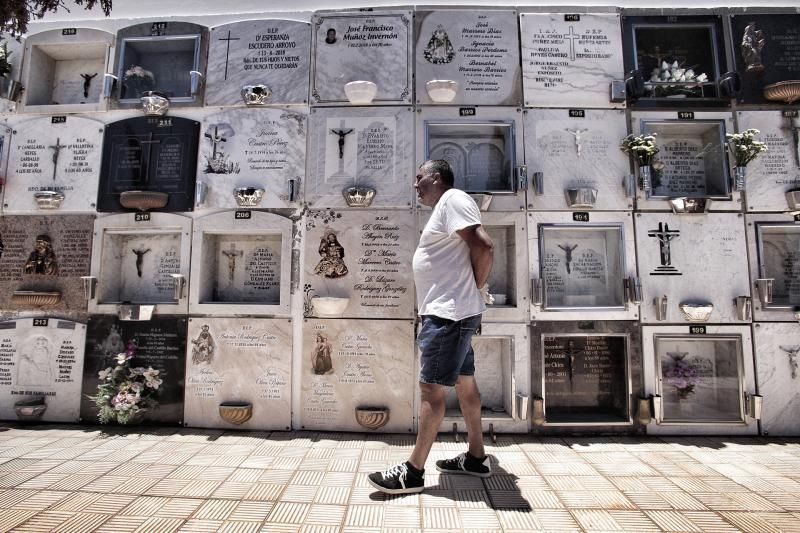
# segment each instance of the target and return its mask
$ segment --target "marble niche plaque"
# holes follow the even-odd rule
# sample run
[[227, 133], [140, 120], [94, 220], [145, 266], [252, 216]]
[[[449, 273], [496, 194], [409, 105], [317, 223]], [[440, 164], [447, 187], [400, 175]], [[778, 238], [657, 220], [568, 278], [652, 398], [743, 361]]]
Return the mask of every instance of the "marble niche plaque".
[[[376, 430], [387, 433], [412, 432], [414, 415], [413, 404], [415, 382], [414, 329], [412, 321], [384, 320], [329, 320], [307, 319], [303, 325], [303, 336], [299, 419], [300, 429], [361, 432], [373, 430], [359, 424], [356, 417], [356, 408], [388, 409], [388, 421]], [[369, 419], [381, 420], [380, 415], [370, 414]]]
[[144, 413], [144, 423], [155, 423], [172, 425], [182, 424], [184, 415], [184, 395], [187, 319], [158, 317], [148, 321], [119, 321], [116, 317], [95, 315], [88, 319], [80, 416], [84, 422], [97, 423], [97, 407], [85, 396], [94, 394], [99, 381], [98, 372], [114, 365], [116, 355], [125, 351], [128, 344], [132, 343], [137, 347], [136, 356], [130, 361], [133, 367], [151, 367], [159, 371], [162, 382], [158, 399], [159, 407]]
[[[0, 218], [0, 309], [28, 310], [41, 309], [63, 311], [85, 311], [85, 299], [80, 277], [89, 274], [92, 245], [92, 230], [94, 217], [86, 215], [60, 215], [56, 216], [7, 216]], [[52, 299], [45, 297], [44, 293], [52, 293]]]
[[103, 93], [104, 79], [110, 51], [114, 40], [113, 34], [101, 30], [86, 28], [61, 28], [29, 35], [25, 42], [25, 57], [21, 79], [25, 89], [22, 94], [22, 112], [57, 113], [103, 111], [107, 106]]
[[385, 211], [353, 212], [329, 210], [312, 211], [305, 215], [304, 260], [305, 298], [308, 316], [319, 316], [319, 310], [313, 307], [311, 300], [315, 297], [349, 298], [346, 307], [336, 315], [351, 318], [410, 318], [414, 316], [414, 293], [411, 262], [417, 239], [413, 214], [409, 211]]
[[140, 106], [139, 99], [144, 92], [157, 91], [169, 97], [171, 106], [196, 106], [202, 104], [205, 87], [203, 80], [206, 70], [208, 30], [205, 26], [181, 21], [152, 21], [123, 28], [118, 31], [116, 39], [115, 84], [116, 105], [122, 109]]
[[[417, 103], [426, 104], [439, 103], [481, 105], [520, 105], [521, 93], [517, 16], [514, 10], [467, 10], [444, 9], [432, 11], [416, 11], [415, 16], [415, 37], [416, 95]], [[451, 80], [458, 84], [454, 98], [446, 103], [432, 100], [425, 85], [432, 80]]]
[[623, 181], [630, 173], [630, 160], [618, 147], [621, 139], [627, 135], [627, 126], [624, 110], [544, 109], [527, 109], [524, 114], [523, 120], [525, 132], [525, 154], [530, 180], [535, 172], [542, 172], [543, 194], [528, 194], [528, 207], [539, 210], [587, 209], [586, 207], [574, 208], [568, 203], [568, 189], [596, 189], [596, 201], [592, 209], [601, 210], [624, 210], [632, 208], [632, 200], [626, 197]]
[[97, 204], [98, 212], [116, 212], [126, 210], [120, 203], [120, 194], [129, 191], [143, 191], [168, 193], [168, 202], [162, 211], [192, 211], [194, 203], [198, 145], [200, 130], [200, 122], [180, 117], [163, 116], [159, 117], [138, 117], [121, 120], [107, 125], [103, 147], [102, 167]]
[[189, 313], [205, 314], [290, 315], [290, 292], [292, 261], [291, 257], [293, 224], [291, 220], [280, 215], [251, 210], [221, 212], [196, 219], [193, 225], [192, 264]]
[[[748, 243], [751, 255], [751, 287], [753, 287], [753, 305], [755, 320], [760, 321], [797, 321], [793, 311], [800, 305], [800, 228], [790, 215], [763, 214], [747, 216]], [[761, 301], [756, 279], [772, 279], [772, 298], [770, 302]]]
[[[167, 213], [130, 213], [99, 218], [95, 224], [95, 237], [93, 247], [92, 275], [97, 283], [92, 297], [89, 301], [89, 311], [95, 313], [117, 313], [119, 304], [155, 306], [154, 313], [186, 313], [188, 308], [188, 287], [191, 238], [191, 218]], [[181, 291], [175, 291], [182, 279], [184, 283]]]
[[742, 111], [737, 113], [737, 121], [739, 132], [752, 128], [760, 131], [758, 139], [767, 144], [768, 150], [760, 155], [746, 166], [747, 180], [747, 212], [770, 211], [782, 212], [792, 208], [788, 205], [785, 194], [787, 191], [800, 189], [800, 115], [796, 109], [783, 111]]
[[730, 16], [736, 69], [742, 77], [742, 90], [738, 97], [739, 102], [751, 104], [774, 103], [793, 103], [800, 99], [800, 13], [749, 13]]
[[[12, 128], [5, 126], [7, 125], [0, 124], [0, 199], [4, 199], [6, 189], [7, 177], [7, 168], [10, 152], [10, 143], [12, 132]], [[0, 207], [0, 214], [2, 211], [2, 207]]]
[[197, 180], [202, 183], [200, 190], [205, 191], [202, 206], [216, 208], [237, 208], [236, 188], [264, 189], [264, 193], [257, 207], [262, 208], [288, 208], [302, 200], [302, 186], [305, 173], [307, 117], [301, 110], [269, 109], [230, 109], [204, 118], [201, 125], [201, 143], [198, 151]]
[[51, 422], [76, 422], [79, 417], [82, 378], [83, 374], [83, 351], [86, 334], [86, 325], [53, 318], [28, 318], [0, 323], [0, 418], [6, 420], [17, 420], [15, 405], [19, 401], [36, 403], [40, 398], [47, 407], [40, 420]]
[[797, 333], [797, 324], [759, 323], [754, 326], [754, 342], [758, 360], [757, 369], [758, 389], [764, 396], [761, 424], [763, 434], [771, 436], [797, 436], [800, 428], [800, 388], [798, 384], [800, 377], [800, 337]]
[[[184, 423], [188, 426], [201, 427], [272, 430], [289, 430], [291, 425], [292, 324], [288, 319], [219, 318], [190, 318], [186, 348], [186, 402]], [[246, 417], [225, 419], [219, 409], [223, 402], [250, 404], [251, 417], [243, 422], [235, 423]]]
[[242, 88], [248, 86], [265, 85], [271, 94], [266, 104], [303, 104], [308, 102], [311, 33], [309, 22], [274, 19], [266, 19], [229, 23], [212, 28], [209, 47], [206, 105], [221, 106], [243, 105]]
[[345, 84], [355, 81], [370, 81], [376, 84], [377, 90], [372, 104], [412, 104], [412, 72], [411, 65], [412, 43], [412, 13], [408, 11], [376, 10], [368, 12], [317, 12], [312, 19], [313, 40], [312, 45], [311, 104], [347, 104], [349, 101], [345, 93]]
[[624, 79], [620, 17], [619, 13], [586, 13], [576, 14], [554, 13], [521, 13], [520, 20], [524, 101], [526, 107], [624, 107], [624, 102], [611, 103], [611, 82]]
[[410, 207], [414, 167], [413, 110], [405, 107], [383, 107], [374, 109], [358, 108], [312, 108], [309, 146], [312, 152], [309, 158], [309, 170], [305, 193], [307, 202], [316, 207], [346, 207], [343, 190], [353, 186], [363, 186], [373, 188], [376, 192], [370, 207]]
[[678, 306], [682, 303], [712, 303], [714, 308], [707, 322], [713, 323], [738, 322], [734, 300], [738, 296], [750, 296], [750, 288], [743, 218], [735, 213], [710, 213], [700, 217], [660, 213], [643, 213], [635, 218], [639, 273], [642, 285], [643, 301], [641, 308], [641, 321], [648, 323], [658, 323], [654, 299], [666, 296], [667, 303], [666, 323], [687, 323]]
[[[31, 214], [46, 210], [62, 212], [94, 212], [100, 168], [104, 127], [103, 122], [78, 116], [53, 116], [32, 119], [15, 125], [11, 143], [11, 155], [8, 168], [11, 179], [7, 179], [4, 213], [13, 214]], [[47, 192], [61, 193], [65, 198], [57, 206], [41, 194], [37, 202], [36, 194]]]

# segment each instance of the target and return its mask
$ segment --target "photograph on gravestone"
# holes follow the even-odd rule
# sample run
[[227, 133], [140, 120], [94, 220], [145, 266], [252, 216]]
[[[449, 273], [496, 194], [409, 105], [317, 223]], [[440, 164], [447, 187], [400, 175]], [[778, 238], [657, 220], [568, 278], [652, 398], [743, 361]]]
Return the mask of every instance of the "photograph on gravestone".
[[[475, 373], [480, 383], [480, 397], [482, 418], [510, 418], [514, 417], [512, 396], [517, 392], [513, 389], [514, 373], [514, 348], [513, 337], [485, 335], [475, 335], [472, 340], [472, 346], [474, 351]], [[446, 397], [446, 417], [459, 417], [461, 413], [455, 389], [449, 386]]]
[[159, 371], [159, 377], [162, 381], [158, 389], [157, 400], [158, 406], [145, 412], [142, 421], [146, 423], [181, 424], [184, 418], [184, 388], [187, 322], [187, 318], [154, 318], [148, 321], [120, 321], [114, 316], [93, 315], [88, 319], [80, 416], [83, 422], [96, 425], [98, 409], [88, 397], [97, 393], [97, 387], [100, 382], [99, 372], [117, 366], [117, 354], [124, 353], [131, 344], [135, 347], [135, 356], [130, 362], [132, 368], [152, 368]]
[[625, 267], [623, 228], [621, 224], [605, 226], [593, 225], [580, 226], [555, 224], [540, 224], [539, 237], [540, 276], [544, 283], [544, 310], [592, 309], [620, 309], [625, 307], [624, 283]]
[[121, 203], [121, 194], [135, 191], [168, 194], [166, 206], [153, 209], [167, 212], [192, 211], [194, 206], [198, 143], [201, 123], [186, 118], [167, 116], [162, 117], [139, 117], [121, 120], [107, 125], [103, 146], [102, 168], [98, 193], [97, 210], [101, 212], [117, 212], [126, 210]]
[[303, 325], [302, 374], [300, 396], [300, 429], [352, 431], [378, 430], [382, 432], [411, 432], [413, 414], [414, 372], [413, 322], [392, 320], [330, 320], [306, 319]]
[[652, 164], [652, 188], [647, 194], [648, 198], [670, 198], [685, 197], [730, 200], [731, 188], [725, 142], [725, 122], [721, 120], [653, 120], [643, 119], [641, 123], [641, 132], [645, 134], [655, 134], [660, 151], [655, 157]]
[[373, 98], [364, 98], [362, 103], [391, 104], [411, 104], [412, 82], [411, 55], [412, 45], [412, 14], [408, 11], [376, 10], [367, 13], [349, 12], [317, 12], [312, 19], [313, 42], [312, 83], [311, 91], [312, 103], [323, 104], [343, 104], [355, 99], [346, 95], [346, 84], [358, 81], [373, 82], [375, 91]]
[[624, 334], [575, 334], [545, 334], [541, 336], [542, 348], [543, 385], [547, 424], [571, 424], [630, 423], [629, 400], [629, 373], [628, 336]]
[[518, 34], [516, 12], [512, 10], [443, 9], [432, 11], [415, 11], [415, 63], [416, 95], [417, 103], [427, 104], [436, 103], [483, 105], [521, 105], [521, 95]]
[[66, 35], [61, 28], [32, 34], [25, 40], [25, 58], [22, 75], [24, 90], [22, 94], [22, 110], [26, 112], [80, 112], [104, 110], [106, 106], [103, 93], [104, 77], [110, 49], [114, 40], [113, 34], [101, 30], [85, 28], [75, 28]]
[[87, 326], [73, 322], [54, 318], [28, 318], [0, 323], [0, 419], [26, 421], [74, 422], [78, 421], [83, 370], [83, 350]]
[[416, 240], [413, 215], [409, 212], [341, 212], [328, 210], [324, 211], [309, 211], [305, 216], [305, 248], [304, 285], [306, 316], [338, 316], [372, 318], [407, 318], [413, 316], [414, 300], [411, 261]]
[[[307, 118], [302, 112], [282, 109], [230, 109], [203, 118], [196, 178], [203, 184], [204, 198], [199, 198], [197, 203], [206, 207], [285, 207], [302, 200], [302, 186], [305, 171]], [[235, 194], [242, 188], [262, 189], [262, 195], [251, 205]]]
[[139, 105], [139, 98], [148, 91], [156, 91], [166, 96], [173, 103], [179, 105], [195, 105], [202, 101], [204, 88], [202, 81], [205, 71], [208, 31], [206, 27], [188, 22], [169, 21], [165, 22], [149, 22], [120, 29], [117, 35], [116, 82], [119, 107], [135, 107]]
[[742, 103], [757, 104], [770, 102], [786, 104], [792, 104], [800, 100], [800, 13], [757, 13], [737, 14], [730, 17], [731, 23], [735, 65], [742, 79], [742, 91], [737, 100]]
[[206, 427], [287, 430], [291, 425], [291, 321], [283, 319], [218, 318], [189, 318], [186, 370], [186, 388], [185, 425], [197, 427]]
[[717, 83], [723, 73], [727, 72], [721, 18], [713, 15], [683, 15], [679, 16], [636, 16], [624, 17], [623, 39], [625, 51], [625, 72], [637, 70], [644, 79], [644, 92], [638, 100], [633, 96], [633, 103], [647, 105], [690, 106], [697, 102], [702, 105], [727, 105], [731, 95], [722, 93]]
[[757, 275], [759, 279], [765, 278], [773, 279], [772, 292], [772, 299], [770, 303], [761, 302], [761, 306], [765, 309], [793, 309], [800, 304], [800, 228], [793, 223], [762, 223], [756, 222], [755, 227], [759, 269]]
[[311, 25], [307, 22], [275, 19], [236, 22], [213, 27], [210, 36], [207, 74], [206, 105], [264, 105], [303, 104], [308, 102], [311, 37]]
[[744, 422], [742, 354], [741, 337], [714, 335], [695, 337], [657, 334], [654, 339], [658, 384], [658, 392], [662, 398], [661, 424], [728, 422]]
[[89, 275], [91, 254], [92, 232], [94, 217], [86, 215], [61, 215], [57, 216], [5, 216], [0, 219], [0, 289], [0, 308], [22, 310], [42, 309], [64, 311], [86, 311], [81, 276]]
[[15, 123], [8, 166], [8, 179], [5, 185], [6, 191], [5, 214], [32, 214], [44, 211], [63, 212], [94, 212], [100, 168], [104, 129], [104, 124], [97, 120], [76, 116], [47, 116]]
[[521, 13], [520, 18], [524, 96], [525, 106], [550, 107], [624, 107], [624, 94], [610, 98], [612, 82], [624, 80], [620, 18], [619, 13], [586, 13], [576, 14], [554, 13]]

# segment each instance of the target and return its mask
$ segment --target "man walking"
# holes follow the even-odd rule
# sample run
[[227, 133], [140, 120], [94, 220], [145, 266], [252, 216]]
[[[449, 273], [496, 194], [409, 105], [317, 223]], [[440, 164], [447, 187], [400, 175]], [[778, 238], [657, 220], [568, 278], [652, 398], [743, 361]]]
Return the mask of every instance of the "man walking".
[[467, 427], [469, 450], [452, 459], [436, 461], [439, 472], [487, 477], [491, 475], [489, 459], [485, 454], [482, 435], [480, 394], [474, 377], [474, 354], [470, 341], [481, 322], [481, 314], [485, 309], [483, 294], [493, 263], [493, 243], [481, 224], [480, 211], [470, 196], [454, 187], [454, 176], [449, 164], [442, 160], [430, 160], [421, 165], [416, 176], [415, 187], [420, 203], [433, 208], [431, 216], [423, 231], [413, 259], [413, 268], [417, 297], [422, 324], [417, 340], [421, 355], [419, 429], [414, 449], [408, 461], [368, 476], [369, 483], [378, 490], [390, 494], [418, 493], [424, 489], [424, 466], [445, 414], [445, 399], [448, 387], [455, 386], [460, 408]]

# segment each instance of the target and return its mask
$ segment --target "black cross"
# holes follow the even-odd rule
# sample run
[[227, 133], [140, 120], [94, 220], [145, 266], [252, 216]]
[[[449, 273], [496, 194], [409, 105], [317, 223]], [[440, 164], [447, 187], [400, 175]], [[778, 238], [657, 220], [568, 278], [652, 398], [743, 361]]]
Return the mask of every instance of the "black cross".
[[228, 67], [229, 53], [230, 45], [230, 41], [235, 40], [240, 40], [240, 38], [231, 38], [231, 30], [228, 30], [228, 34], [227, 38], [221, 38], [217, 40], [226, 41], [226, 59], [224, 79], [227, 80]]
[[153, 134], [151, 131], [148, 135], [148, 139], [139, 141], [140, 145], [148, 145], [147, 155], [146, 162], [143, 166], [145, 171], [145, 175], [143, 181], [145, 185], [149, 182], [149, 177], [150, 161], [152, 148], [151, 144], [158, 144], [162, 141], [153, 139]]
[[60, 138], [57, 138], [55, 145], [47, 147], [54, 150], [53, 159], [52, 157], [54, 167], [53, 174], [53, 181], [56, 181], [57, 165], [61, 149], [66, 147], [66, 145], [60, 145]]

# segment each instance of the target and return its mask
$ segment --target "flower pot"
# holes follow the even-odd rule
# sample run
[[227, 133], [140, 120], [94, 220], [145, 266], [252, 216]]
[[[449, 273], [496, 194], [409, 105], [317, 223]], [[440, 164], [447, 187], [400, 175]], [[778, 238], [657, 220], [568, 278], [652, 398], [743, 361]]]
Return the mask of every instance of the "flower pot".
[[349, 304], [350, 298], [324, 297], [313, 296], [312, 303], [316, 317], [338, 317], [342, 315]]
[[60, 292], [54, 291], [14, 291], [11, 299], [13, 304], [16, 305], [28, 307], [44, 307], [57, 305], [61, 300], [62, 297]]
[[48, 210], [58, 209], [61, 205], [66, 196], [63, 193], [55, 191], [41, 191], [34, 193], [34, 198], [39, 209]]
[[249, 187], [243, 187], [234, 189], [234, 196], [239, 207], [254, 207], [259, 205], [263, 197], [265, 190], [261, 188]]
[[651, 190], [652, 186], [652, 167], [649, 165], [639, 165], [639, 175], [640, 183], [642, 190], [646, 192]]
[[253, 106], [266, 105], [269, 101], [272, 95], [271, 90], [265, 85], [260, 84], [256, 85], [246, 85], [241, 88], [241, 95], [244, 103], [249, 106]]
[[14, 405], [14, 410], [18, 420], [23, 421], [37, 421], [41, 419], [47, 408], [44, 397], [38, 397], [33, 399], [17, 401]]
[[800, 211], [800, 189], [795, 189], [786, 192], [785, 196], [787, 203], [789, 211]]
[[240, 425], [248, 421], [252, 416], [252, 405], [250, 402], [236, 401], [227, 401], [219, 404], [218, 408], [220, 417], [227, 422], [236, 425]]
[[598, 190], [597, 189], [587, 188], [577, 188], [573, 189], [566, 189], [565, 192], [566, 201], [569, 208], [575, 208], [579, 209], [584, 208], [589, 209], [593, 208], [596, 202]]
[[367, 105], [372, 102], [377, 92], [377, 85], [370, 81], [358, 80], [360, 81], [353, 81], [345, 84], [344, 89], [346, 95], [350, 103], [354, 105]]
[[426, 83], [426, 90], [431, 100], [436, 103], [450, 103], [455, 97], [458, 90], [458, 82], [451, 80], [431, 80]]
[[682, 314], [685, 319], [690, 322], [708, 322], [714, 307], [712, 303], [680, 303], [679, 307]]
[[673, 198], [669, 200], [672, 211], [676, 214], [695, 214], [707, 212], [711, 204], [711, 200], [706, 198], [694, 198], [680, 197], [678, 198]]
[[763, 89], [763, 94], [766, 99], [772, 101], [779, 101], [791, 105], [796, 101], [800, 100], [800, 80], [791, 80], [787, 81], [783, 81], [765, 86]]
[[124, 207], [130, 209], [136, 209], [142, 211], [147, 211], [162, 208], [166, 206], [170, 196], [165, 192], [135, 190], [122, 192], [120, 196], [120, 204]]
[[160, 93], [152, 91], [146, 91], [140, 98], [140, 99], [145, 116], [160, 116], [165, 115], [169, 107], [169, 99], [164, 95]]
[[734, 171], [734, 176], [733, 185], [734, 191], [746, 191], [746, 166], [737, 166], [733, 169]]
[[374, 188], [361, 186], [346, 187], [342, 192], [343, 196], [346, 202], [349, 207], [369, 207], [373, 201], [376, 191]]
[[373, 430], [381, 428], [388, 423], [390, 416], [390, 412], [389, 408], [375, 407], [355, 407], [355, 415], [357, 423], [365, 428]]

